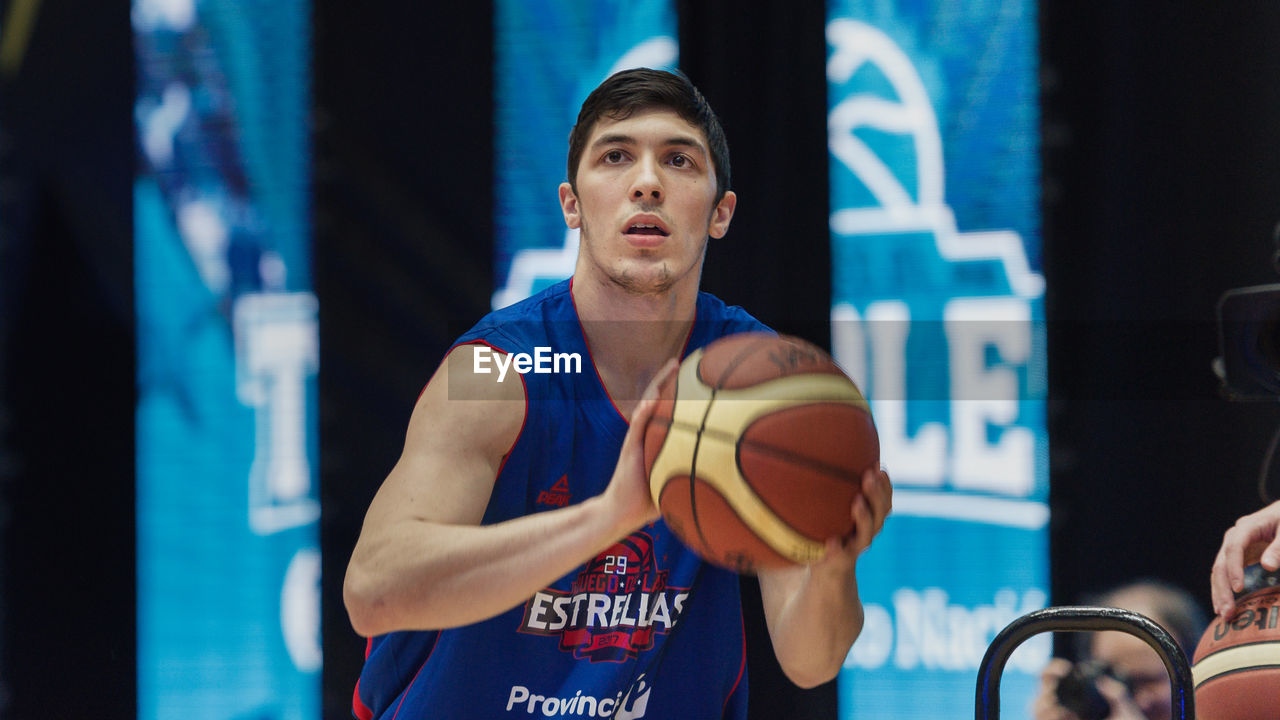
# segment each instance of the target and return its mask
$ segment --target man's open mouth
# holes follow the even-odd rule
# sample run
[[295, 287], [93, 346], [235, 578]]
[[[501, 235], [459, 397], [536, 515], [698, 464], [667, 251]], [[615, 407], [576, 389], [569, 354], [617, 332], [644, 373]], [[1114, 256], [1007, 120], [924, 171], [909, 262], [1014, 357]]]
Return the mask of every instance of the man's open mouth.
[[665, 237], [669, 235], [667, 231], [657, 225], [638, 223], [627, 227], [626, 234], [649, 235], [659, 235]]

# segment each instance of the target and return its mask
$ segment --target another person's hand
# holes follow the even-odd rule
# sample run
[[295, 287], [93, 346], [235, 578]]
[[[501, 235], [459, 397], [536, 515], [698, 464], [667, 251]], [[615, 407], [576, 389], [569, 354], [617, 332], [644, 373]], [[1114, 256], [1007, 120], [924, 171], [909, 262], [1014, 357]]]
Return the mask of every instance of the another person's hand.
[[1277, 531], [1280, 526], [1280, 500], [1256, 512], [1242, 517], [1225, 533], [1222, 544], [1215, 559], [1211, 574], [1211, 594], [1214, 612], [1222, 616], [1229, 616], [1235, 609], [1234, 593], [1244, 590], [1244, 567], [1260, 561], [1263, 568], [1269, 571], [1280, 569], [1280, 535]]

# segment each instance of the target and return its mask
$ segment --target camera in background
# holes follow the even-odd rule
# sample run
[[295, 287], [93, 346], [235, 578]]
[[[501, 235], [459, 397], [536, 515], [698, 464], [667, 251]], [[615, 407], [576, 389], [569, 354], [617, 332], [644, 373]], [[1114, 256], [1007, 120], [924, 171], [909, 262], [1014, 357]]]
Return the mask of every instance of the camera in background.
[[1218, 303], [1219, 339], [1220, 356], [1215, 360], [1215, 371], [1222, 383], [1224, 393], [1228, 399], [1242, 401], [1280, 401], [1280, 283], [1232, 289], [1223, 294]]
[[1070, 672], [1059, 681], [1057, 688], [1057, 698], [1060, 705], [1069, 710], [1082, 720], [1103, 720], [1111, 714], [1110, 704], [1097, 689], [1096, 680], [1103, 675], [1117, 679], [1128, 687], [1128, 681], [1108, 664], [1096, 661], [1084, 661], [1075, 664]]

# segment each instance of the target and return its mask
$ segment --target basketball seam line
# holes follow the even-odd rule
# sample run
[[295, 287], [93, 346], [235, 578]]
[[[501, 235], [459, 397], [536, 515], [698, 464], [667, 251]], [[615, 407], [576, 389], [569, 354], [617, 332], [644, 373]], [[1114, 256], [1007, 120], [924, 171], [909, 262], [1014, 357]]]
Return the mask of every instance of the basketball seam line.
[[[698, 483], [697, 468], [698, 452], [703, 434], [717, 395], [734, 371], [749, 357], [762, 346], [754, 343], [742, 349], [724, 368], [714, 385], [707, 383], [701, 374], [701, 360], [699, 360], [696, 376], [710, 391], [710, 396], [707, 401], [703, 416], [696, 432], [693, 457], [691, 461], [690, 492], [690, 509], [694, 524], [704, 548], [709, 552], [714, 552], [702, 529], [696, 503], [696, 487]], [[737, 461], [737, 450], [735, 446], [735, 464]], [[772, 546], [766, 540], [765, 546]], [[735, 508], [734, 515], [738, 514]], [[739, 476], [742, 471], [738, 469]]]
[[697, 372], [698, 379], [711, 388], [713, 398], [716, 391], [723, 389], [724, 384], [737, 368], [752, 354], [761, 348], [761, 344], [753, 343], [743, 348], [726, 366], [714, 385], [709, 384], [701, 375], [701, 366], [699, 361], [698, 374]]
[[842, 480], [847, 480], [852, 483], [857, 483], [858, 477], [848, 480], [849, 474], [858, 472], [825, 462], [812, 457], [757, 441], [748, 440], [740, 436], [735, 446], [739, 462], [741, 465], [741, 448], [745, 445], [764, 455], [795, 464], [800, 464], [826, 475], [834, 476]]
[[[714, 402], [717, 390], [712, 387], [710, 397], [707, 402], [703, 417], [695, 434], [693, 453], [690, 463], [690, 480], [689, 484], [690, 496], [690, 512], [699, 538], [706, 551], [711, 552], [711, 546], [703, 531], [697, 509], [696, 492], [696, 487], [698, 483], [697, 467], [702, 436], [711, 407]], [[678, 382], [674, 389], [676, 394], [675, 398], [679, 397], [679, 387]]]
[[[765, 455], [788, 462], [796, 462], [807, 466], [823, 474], [845, 479], [855, 470], [828, 463], [812, 457], [767, 443], [740, 436], [734, 440], [740, 458], [740, 448], [745, 445]], [[669, 429], [679, 428], [691, 432], [699, 439], [704, 434], [723, 440], [731, 440], [730, 434], [722, 431], [710, 430], [704, 426], [698, 427], [683, 423], [678, 423], [666, 418], [660, 418], [657, 422], [664, 425]], [[712, 390], [712, 399], [717, 392]], [[857, 482], [856, 478], [850, 482]]]

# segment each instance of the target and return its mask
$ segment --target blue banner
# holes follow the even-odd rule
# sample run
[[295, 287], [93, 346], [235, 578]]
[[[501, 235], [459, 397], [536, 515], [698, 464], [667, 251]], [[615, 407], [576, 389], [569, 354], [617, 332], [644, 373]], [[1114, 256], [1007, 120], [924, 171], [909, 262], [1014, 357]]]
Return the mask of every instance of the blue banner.
[[557, 188], [566, 178], [568, 136], [584, 98], [613, 72], [636, 67], [675, 69], [678, 57], [676, 12], [672, 0], [639, 0], [632, 2], [581, 0], [501, 0], [496, 3], [495, 109], [495, 223], [496, 233], [494, 309], [508, 305], [572, 275], [578, 247], [577, 231], [567, 231], [558, 203]]
[[320, 630], [316, 414], [317, 312], [310, 271], [308, 106], [309, 4], [301, 0], [133, 0], [132, 16], [137, 64], [135, 118], [139, 162], [135, 185], [135, 277], [138, 344], [137, 485], [138, 709], [140, 718], [300, 720], [320, 717]]
[[[971, 714], [978, 666], [993, 636], [1014, 618], [1048, 603], [1048, 443], [1045, 423], [1046, 363], [1040, 247], [1036, 13], [1032, 0], [894, 3], [831, 0], [827, 24], [833, 289], [832, 334], [835, 356], [867, 392], [880, 435], [883, 461], [895, 484], [894, 510], [882, 534], [860, 563], [860, 588], [866, 608], [866, 627], [847, 659], [839, 681], [841, 717], [912, 719]], [[1024, 643], [1006, 668], [1001, 706], [1018, 710], [1029, 706], [1052, 645], [1048, 635]]]

